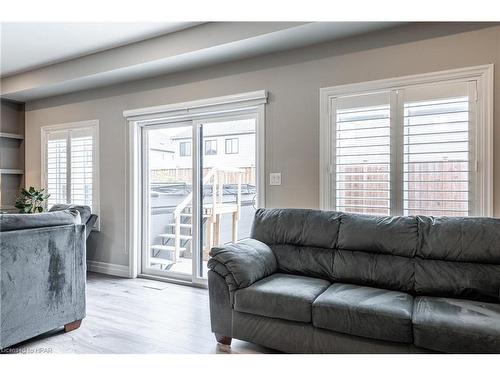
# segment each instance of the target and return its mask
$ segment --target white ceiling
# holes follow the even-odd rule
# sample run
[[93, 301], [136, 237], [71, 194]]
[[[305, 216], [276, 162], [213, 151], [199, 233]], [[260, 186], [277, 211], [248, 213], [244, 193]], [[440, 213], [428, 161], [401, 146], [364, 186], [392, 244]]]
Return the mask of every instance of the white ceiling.
[[129, 23], [71, 23], [53, 22], [49, 23], [33, 22], [22, 22], [18, 23], [1, 23], [1, 53], [0, 76], [6, 76], [94, 53], [116, 47], [184, 29], [199, 24], [194, 22], [169, 22]]
[[[393, 22], [212, 22], [211, 23], [129, 24], [102, 23], [98, 24], [37, 24], [8, 24], [6, 36], [2, 35], [2, 63], [6, 63], [2, 71], [9, 74], [1, 77], [1, 97], [22, 102], [94, 88], [212, 65], [334, 40], [394, 27], [403, 24]], [[179, 32], [171, 32], [182, 28], [187, 29]]]

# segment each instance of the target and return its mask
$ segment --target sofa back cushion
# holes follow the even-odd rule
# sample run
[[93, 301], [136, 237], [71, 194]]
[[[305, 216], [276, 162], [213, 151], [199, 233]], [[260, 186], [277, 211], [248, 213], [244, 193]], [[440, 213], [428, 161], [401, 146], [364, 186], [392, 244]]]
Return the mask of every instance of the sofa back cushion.
[[258, 209], [255, 215], [251, 237], [265, 243], [273, 249], [278, 263], [278, 267], [281, 272], [285, 272], [329, 279], [332, 278], [334, 251], [337, 243], [341, 212], [301, 209]]
[[417, 216], [420, 243], [415, 260], [415, 293], [421, 295], [431, 295], [457, 297], [485, 301], [498, 302], [500, 286], [500, 219], [471, 217], [450, 218], [446, 217], [435, 218], [433, 217]]
[[30, 214], [0, 214], [0, 231], [3, 232], [18, 230], [37, 228], [76, 224], [80, 224], [81, 222], [79, 212], [75, 210], [64, 210], [66, 211], [49, 212]]
[[414, 263], [413, 259], [404, 257], [390, 255], [359, 251], [338, 250], [335, 255], [333, 266], [333, 281], [345, 283], [376, 287], [386, 289], [402, 291], [409, 293], [413, 292], [414, 280]]
[[415, 217], [399, 217], [363, 215], [346, 213], [341, 216], [341, 223], [339, 231], [338, 248], [333, 267], [334, 280], [340, 282], [358, 284], [408, 292], [412, 292], [414, 284], [414, 265], [413, 258], [416, 253], [418, 245], [418, 226]]
[[353, 214], [346, 213], [341, 216], [341, 224], [339, 232], [338, 249], [343, 250], [360, 251], [373, 253], [394, 255], [412, 258], [416, 254], [418, 243], [418, 226], [415, 217], [381, 216], [377, 216]]
[[341, 213], [332, 211], [325, 211], [305, 209], [258, 209], [256, 212], [251, 236], [256, 239], [269, 245], [280, 244], [287, 244], [299, 246], [306, 246], [328, 248], [332, 249], [336, 246], [340, 222]]

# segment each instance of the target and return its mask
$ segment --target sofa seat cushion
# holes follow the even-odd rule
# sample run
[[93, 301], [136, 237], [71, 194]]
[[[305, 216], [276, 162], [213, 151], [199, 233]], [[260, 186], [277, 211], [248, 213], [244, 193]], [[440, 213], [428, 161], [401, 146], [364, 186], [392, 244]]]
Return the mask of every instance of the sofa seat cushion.
[[234, 297], [234, 308], [236, 311], [269, 317], [302, 322], [311, 323], [312, 305], [313, 301], [325, 290], [330, 286], [330, 282], [320, 279], [287, 274], [277, 273], [258, 281], [248, 287], [236, 291]]
[[500, 305], [495, 303], [488, 303], [459, 299], [421, 296], [415, 299], [413, 317], [414, 342], [416, 346], [444, 352], [461, 353], [500, 353]]
[[343, 333], [377, 339], [406, 343], [413, 343], [412, 328], [413, 296], [402, 292], [349, 284], [335, 283], [317, 298], [313, 305], [313, 325], [317, 327]]

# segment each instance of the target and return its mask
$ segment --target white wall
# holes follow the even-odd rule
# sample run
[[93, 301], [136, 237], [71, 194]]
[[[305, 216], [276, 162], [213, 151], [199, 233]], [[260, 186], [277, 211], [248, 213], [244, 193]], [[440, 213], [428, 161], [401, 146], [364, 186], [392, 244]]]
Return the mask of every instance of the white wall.
[[319, 88], [329, 86], [492, 63], [496, 64], [495, 79], [495, 215], [500, 217], [500, 26], [479, 29], [474, 24], [419, 24], [331, 43], [181, 73], [26, 103], [26, 179], [28, 185], [40, 185], [40, 126], [59, 123], [95, 119], [100, 119], [101, 161], [101, 232], [90, 235], [92, 243], [88, 250], [88, 259], [125, 265], [129, 263], [126, 248], [126, 222], [127, 186], [126, 165], [127, 124], [122, 115], [123, 110], [185, 101], [263, 89], [269, 90], [270, 96], [266, 111], [266, 172], [283, 172], [282, 186], [266, 187], [267, 205], [271, 207], [319, 207]]

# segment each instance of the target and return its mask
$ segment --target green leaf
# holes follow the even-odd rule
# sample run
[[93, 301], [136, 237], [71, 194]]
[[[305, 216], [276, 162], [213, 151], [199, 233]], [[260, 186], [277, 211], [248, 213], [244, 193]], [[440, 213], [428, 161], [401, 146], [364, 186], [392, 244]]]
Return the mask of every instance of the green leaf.
[[44, 208], [43, 202], [51, 195], [44, 193], [45, 189], [36, 190], [33, 186], [30, 186], [28, 190], [24, 189], [25, 188], [20, 189], [20, 193], [16, 199], [15, 203], [15, 207], [19, 209], [21, 213], [38, 213], [43, 212]]

